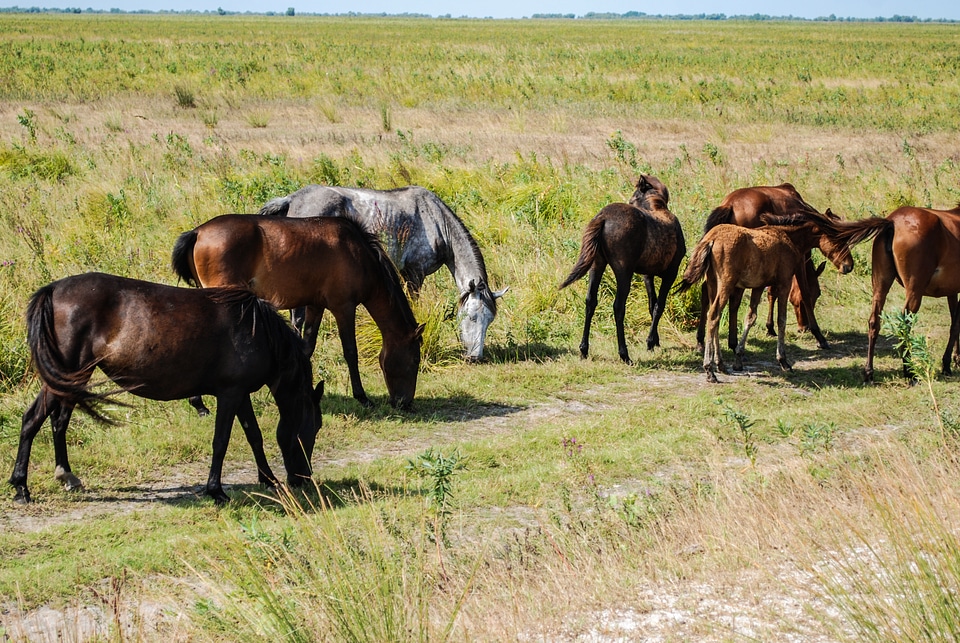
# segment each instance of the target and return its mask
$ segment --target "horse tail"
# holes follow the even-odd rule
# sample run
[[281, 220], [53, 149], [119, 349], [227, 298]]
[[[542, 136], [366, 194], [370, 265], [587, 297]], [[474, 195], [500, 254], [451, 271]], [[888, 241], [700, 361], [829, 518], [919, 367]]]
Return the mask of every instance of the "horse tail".
[[171, 263], [172, 268], [176, 275], [189, 285], [200, 287], [200, 283], [195, 274], [195, 270], [193, 262], [193, 254], [198, 235], [197, 230], [194, 229], [181, 234], [176, 241], [172, 252]]
[[685, 271], [675, 289], [676, 294], [684, 292], [703, 279], [712, 261], [712, 248], [715, 241], [711, 240], [701, 240], [694, 249], [691, 258]]
[[259, 210], [258, 214], [268, 216], [287, 216], [288, 214], [291, 200], [291, 195], [286, 195], [288, 196], [278, 197], [269, 201]]
[[603, 231], [604, 218], [596, 217], [588, 223], [583, 235], [580, 253], [577, 261], [570, 273], [563, 282], [559, 285], [558, 289], [563, 289], [586, 275], [598, 257], [603, 255], [600, 243]]
[[834, 239], [848, 248], [892, 230], [894, 225], [892, 221], [887, 218], [871, 217], [862, 220], [850, 222], [831, 222], [833, 230], [828, 231]]
[[62, 353], [57, 345], [53, 299], [54, 285], [50, 284], [41, 288], [33, 294], [29, 302], [26, 315], [27, 327], [27, 341], [33, 366], [48, 389], [68, 404], [78, 407], [100, 422], [114, 424], [114, 420], [102, 414], [99, 408], [100, 404], [119, 391], [96, 393], [89, 390], [89, 375], [96, 364], [90, 365], [77, 371], [71, 371], [66, 364]]
[[713, 210], [708, 216], [704, 226], [704, 233], [721, 224], [728, 224], [733, 221], [734, 211], [732, 207], [721, 205]]

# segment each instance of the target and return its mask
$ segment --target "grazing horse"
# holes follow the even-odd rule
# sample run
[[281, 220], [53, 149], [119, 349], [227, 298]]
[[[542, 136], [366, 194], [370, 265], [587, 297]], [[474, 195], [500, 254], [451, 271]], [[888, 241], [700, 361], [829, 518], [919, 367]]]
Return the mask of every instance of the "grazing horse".
[[[960, 327], [958, 296], [960, 292], [960, 205], [952, 210], [939, 210], [916, 207], [900, 207], [884, 218], [876, 217], [845, 223], [841, 226], [850, 246], [875, 237], [872, 249], [872, 306], [868, 324], [868, 340], [867, 359], [864, 371], [865, 382], [873, 381], [873, 363], [877, 338], [881, 329], [881, 316], [888, 292], [895, 280], [904, 286], [906, 296], [904, 309], [912, 313], [918, 312], [923, 297], [946, 297], [951, 317], [951, 325], [947, 346], [942, 358], [943, 374], [951, 374], [951, 349], [956, 348]], [[904, 363], [904, 375], [909, 376], [907, 363]]]
[[360, 381], [356, 340], [356, 307], [361, 304], [366, 308], [381, 332], [383, 343], [379, 358], [392, 406], [408, 409], [414, 399], [419, 367], [423, 325], [418, 326], [395, 269], [378, 240], [348, 218], [289, 219], [248, 215], [221, 215], [179, 236], [172, 254], [172, 268], [188, 284], [207, 286], [239, 285], [247, 287], [279, 308], [306, 307], [305, 348], [307, 355], [312, 355], [316, 345], [319, 322], [325, 310], [330, 309], [336, 320], [344, 357], [349, 369], [353, 395], [363, 406], [372, 406]]
[[[446, 264], [460, 292], [459, 303], [460, 335], [468, 362], [482, 360], [486, 333], [497, 312], [497, 300], [508, 290], [490, 291], [484, 259], [476, 242], [459, 217], [434, 193], [422, 187], [412, 186], [384, 191], [370, 189], [309, 185], [289, 195], [271, 200], [262, 207], [259, 214], [301, 218], [317, 216], [339, 216], [354, 220], [383, 241], [388, 254], [413, 294], [418, 293], [425, 278]], [[302, 327], [302, 311], [294, 311], [295, 326]]]
[[[756, 228], [763, 225], [762, 216], [783, 216], [795, 214], [820, 214], [817, 210], [804, 201], [792, 184], [786, 183], [777, 186], [757, 186], [738, 189], [728, 194], [717, 208], [710, 213], [704, 226], [704, 234], [718, 224], [731, 224], [749, 228]], [[805, 273], [808, 279], [807, 290], [810, 294], [810, 308], [813, 309], [820, 294], [819, 276], [825, 267], [825, 262], [815, 269], [810, 254], [805, 253]], [[733, 350], [737, 343], [737, 319], [743, 291], [739, 290], [731, 294], [729, 309], [728, 347]], [[800, 288], [794, 277], [789, 294], [789, 301], [794, 306], [799, 331], [805, 331], [809, 325], [800, 298]], [[706, 298], [702, 298], [701, 314], [696, 334], [698, 347], [703, 347], [705, 322], [708, 302]], [[774, 337], [773, 310], [774, 299], [772, 292], [766, 326], [768, 334]], [[826, 216], [837, 219], [828, 208]]]
[[[647, 295], [651, 326], [647, 339], [647, 349], [651, 350], [660, 344], [658, 325], [665, 308], [666, 298], [675, 279], [686, 250], [683, 233], [679, 221], [668, 209], [669, 192], [658, 178], [641, 174], [629, 203], [615, 203], [605, 206], [588, 224], [584, 232], [579, 258], [568, 276], [560, 285], [561, 289], [580, 279], [589, 272], [584, 328], [580, 348], [581, 358], [588, 356], [590, 326], [597, 304], [598, 289], [606, 266], [610, 265], [616, 278], [617, 288], [613, 307], [616, 324], [619, 356], [624, 363], [630, 364], [624, 329], [625, 306], [634, 273], [643, 275]], [[655, 288], [654, 277], [662, 278], [659, 295]]]
[[849, 248], [839, 240], [835, 222], [821, 215], [806, 214], [787, 217], [764, 217], [766, 226], [754, 229], [728, 224], [720, 224], [711, 229], [696, 246], [678, 288], [681, 293], [705, 277], [708, 306], [703, 364], [709, 382], [717, 382], [716, 369], [724, 370], [720, 348], [719, 325], [722, 310], [736, 289], [753, 288], [741, 338], [736, 348], [735, 370], [741, 370], [747, 336], [756, 319], [756, 310], [765, 287], [770, 287], [777, 304], [777, 360], [783, 370], [791, 369], [785, 354], [786, 303], [793, 275], [799, 275], [797, 282], [812, 332], [821, 348], [828, 348], [809, 303], [804, 255], [816, 246], [843, 272], [849, 272], [853, 264]]
[[81, 488], [81, 481], [72, 473], [67, 456], [66, 429], [76, 406], [102, 421], [111, 421], [100, 413], [99, 404], [118, 391], [99, 393], [89, 390], [90, 379], [97, 367], [124, 390], [147, 399], [170, 400], [205, 394], [214, 395], [218, 401], [213, 444], [213, 459], [205, 490], [219, 505], [229, 500], [221, 485], [221, 473], [234, 419], [238, 418], [256, 458], [259, 482], [274, 485], [278, 483], [265, 458], [260, 431], [249, 395], [267, 384], [281, 414], [276, 434], [290, 485], [297, 486], [311, 475], [310, 462], [317, 432], [321, 426], [320, 401], [324, 382], [312, 390], [310, 362], [303, 354], [300, 339], [271, 306], [248, 291], [237, 289], [189, 290], [99, 273], [89, 273], [58, 280], [36, 291], [27, 308], [27, 335], [32, 361], [43, 383], [37, 398], [24, 414], [17, 457], [10, 483], [16, 490], [15, 501], [30, 502], [27, 475], [32, 442], [48, 416], [52, 420], [57, 479], [69, 490]]

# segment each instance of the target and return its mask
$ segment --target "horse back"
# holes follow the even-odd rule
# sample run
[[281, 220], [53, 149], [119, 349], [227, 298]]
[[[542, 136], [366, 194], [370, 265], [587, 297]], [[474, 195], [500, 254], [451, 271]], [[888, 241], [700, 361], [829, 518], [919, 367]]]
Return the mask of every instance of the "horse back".
[[626, 203], [613, 203], [604, 207], [593, 221], [602, 222], [602, 250], [611, 267], [629, 269], [638, 274], [659, 275], [678, 267], [686, 251], [685, 242], [679, 221], [667, 209], [651, 213]]
[[59, 280], [50, 285], [56, 341], [61, 358], [61, 367], [68, 371], [91, 371], [96, 365], [114, 382], [142, 397], [161, 400], [177, 399], [202, 394], [216, 394], [221, 388], [238, 386], [252, 392], [263, 385], [262, 378], [250, 377], [250, 371], [265, 372], [272, 368], [267, 353], [257, 350], [250, 335], [239, 332], [233, 309], [211, 300], [210, 291], [179, 288], [100, 273], [88, 273]]
[[757, 228], [763, 226], [761, 215], [783, 216], [803, 212], [817, 212], [814, 208], [805, 202], [792, 184], [786, 183], [777, 186], [757, 186], [742, 188], [733, 191], [724, 198], [719, 207], [728, 211], [727, 220], [719, 222], [738, 225], [749, 228]]

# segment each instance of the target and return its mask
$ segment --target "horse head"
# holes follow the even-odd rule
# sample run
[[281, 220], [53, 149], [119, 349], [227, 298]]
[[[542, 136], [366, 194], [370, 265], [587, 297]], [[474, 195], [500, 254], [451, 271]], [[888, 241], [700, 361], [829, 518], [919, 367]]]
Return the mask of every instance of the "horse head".
[[806, 215], [816, 226], [821, 232], [818, 246], [821, 251], [837, 268], [841, 274], [848, 274], [853, 270], [854, 262], [851, 252], [851, 247], [845, 238], [841, 236], [841, 230], [836, 224], [842, 220], [828, 208], [824, 214], [812, 213]]
[[507, 287], [499, 291], [491, 291], [483, 279], [478, 282], [470, 280], [468, 287], [460, 296], [460, 308], [459, 312], [461, 340], [465, 348], [465, 360], [475, 362], [482, 360], [486, 333], [489, 326], [493, 321], [497, 312], [496, 300], [504, 295], [509, 288]]
[[388, 391], [390, 405], [396, 408], [405, 410], [410, 408], [415, 395], [421, 355], [422, 336], [425, 328], [425, 324], [419, 324], [412, 332], [406, 333], [404, 337], [394, 338], [389, 341], [384, 336], [384, 343], [379, 356], [379, 361]]
[[638, 207], [642, 207], [647, 199], [658, 198], [662, 201], [661, 208], [666, 209], [669, 199], [669, 192], [666, 186], [657, 178], [650, 175], [641, 174], [637, 182], [635, 191], [628, 202], [630, 204]]

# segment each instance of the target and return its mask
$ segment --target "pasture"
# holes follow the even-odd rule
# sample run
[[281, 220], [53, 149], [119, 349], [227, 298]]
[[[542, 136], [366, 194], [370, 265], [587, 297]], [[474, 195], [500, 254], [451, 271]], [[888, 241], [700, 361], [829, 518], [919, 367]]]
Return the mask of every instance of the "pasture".
[[[255, 212], [267, 201], [313, 182], [384, 189], [416, 183], [434, 191], [461, 216], [483, 250], [492, 289], [510, 287], [488, 332], [484, 363], [464, 364], [454, 316], [457, 294], [446, 269], [429, 277], [412, 309], [426, 327], [414, 409], [393, 410], [376, 361], [379, 336], [368, 316], [357, 323], [362, 375], [373, 409], [355, 402], [332, 319], [324, 319], [312, 368], [327, 384], [313, 460], [316, 489], [287, 498], [259, 486], [249, 447], [235, 428], [222, 476], [232, 502], [222, 510], [200, 495], [211, 452], [213, 417], [199, 418], [187, 402], [156, 403], [125, 395], [111, 427], [76, 413], [67, 436], [73, 468], [87, 488], [67, 494], [54, 479], [53, 439], [44, 427], [34, 444], [30, 470], [32, 505], [0, 498], [0, 635], [43, 640], [414, 640], [560, 640], [661, 637], [665, 640], [916, 640], [920, 631], [950, 638], [957, 623], [960, 403], [957, 377], [924, 372], [916, 386], [903, 379], [891, 337], [880, 341], [873, 386], [862, 384], [871, 293], [869, 244], [855, 248], [853, 273], [823, 272], [817, 318], [832, 347], [822, 351], [789, 320], [786, 340], [794, 371], [779, 371], [772, 342], [756, 326], [746, 348], [746, 371], [707, 385], [693, 336], [700, 303], [692, 295], [668, 297], [657, 350], [645, 350], [650, 322], [638, 278], [626, 306], [626, 336], [633, 366], [618, 359], [612, 306], [615, 284], [609, 270], [601, 286], [588, 360], [578, 355], [587, 281], [556, 289], [577, 259], [583, 226], [606, 204], [629, 199], [640, 172], [664, 182], [690, 252], [710, 211], [733, 188], [789, 181], [811, 205], [851, 220], [886, 214], [903, 203], [949, 209], [959, 202], [960, 31], [955, 25], [630, 21], [514, 21], [224, 16], [0, 15], [0, 463], [12, 470], [22, 415], [40, 387], [28, 364], [23, 311], [32, 292], [54, 279], [93, 270], [176, 285], [169, 256], [178, 235], [222, 213]], [[912, 334], [938, 362], [950, 325], [945, 300], [927, 299]], [[252, 397], [268, 456], [281, 479], [274, 401], [265, 389]], [[893, 314], [903, 306], [903, 288], [894, 284], [886, 309]]]

